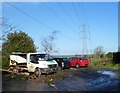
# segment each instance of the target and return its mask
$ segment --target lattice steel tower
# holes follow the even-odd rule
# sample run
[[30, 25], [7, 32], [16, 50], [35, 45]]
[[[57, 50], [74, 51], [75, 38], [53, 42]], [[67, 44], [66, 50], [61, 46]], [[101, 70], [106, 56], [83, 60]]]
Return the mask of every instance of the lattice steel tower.
[[88, 32], [86, 28], [87, 28], [86, 24], [82, 24], [80, 27], [80, 37], [82, 40], [82, 53], [83, 57], [85, 54], [88, 55], [88, 50], [87, 43], [87, 39], [89, 39], [88, 36]]

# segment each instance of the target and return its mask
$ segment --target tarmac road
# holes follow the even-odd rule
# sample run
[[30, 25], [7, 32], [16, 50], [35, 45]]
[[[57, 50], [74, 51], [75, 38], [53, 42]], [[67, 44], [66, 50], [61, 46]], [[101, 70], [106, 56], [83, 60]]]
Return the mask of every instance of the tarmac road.
[[[120, 77], [119, 79], [120, 73], [119, 74], [118, 70], [108, 69], [99, 69], [83, 68], [77, 69], [73, 68], [69, 70], [59, 71], [57, 73], [48, 75], [46, 76], [47, 75], [40, 76], [42, 77], [38, 79], [26, 80], [27, 81], [22, 80], [18, 80], [12, 79], [8, 77], [8, 74], [3, 74], [2, 83], [2, 89], [3, 93], [5, 91], [119, 91], [118, 88], [119, 90]], [[47, 80], [51, 81], [52, 82], [48, 82]], [[45, 82], [46, 79], [47, 82]]]

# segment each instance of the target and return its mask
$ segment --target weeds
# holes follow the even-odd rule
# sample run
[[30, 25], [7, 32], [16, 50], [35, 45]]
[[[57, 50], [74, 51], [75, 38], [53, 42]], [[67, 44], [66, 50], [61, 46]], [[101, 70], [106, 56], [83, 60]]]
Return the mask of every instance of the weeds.
[[12, 74], [7, 75], [12, 78], [10, 79], [21, 80], [28, 80], [27, 76], [23, 75], [20, 75], [12, 73]]
[[112, 59], [108, 60], [105, 59], [107, 58], [93, 58], [91, 63], [90, 66], [92, 68], [113, 68], [118, 69], [120, 66], [120, 64], [114, 64]]

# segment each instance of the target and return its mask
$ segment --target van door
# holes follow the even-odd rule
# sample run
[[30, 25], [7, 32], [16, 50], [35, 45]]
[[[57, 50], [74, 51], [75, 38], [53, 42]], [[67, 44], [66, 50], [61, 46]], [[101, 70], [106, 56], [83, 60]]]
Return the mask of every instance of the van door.
[[28, 65], [28, 71], [30, 72], [34, 72], [35, 69], [38, 65], [39, 64], [35, 57], [35, 56], [30, 55], [29, 59], [30, 57], [27, 67]]

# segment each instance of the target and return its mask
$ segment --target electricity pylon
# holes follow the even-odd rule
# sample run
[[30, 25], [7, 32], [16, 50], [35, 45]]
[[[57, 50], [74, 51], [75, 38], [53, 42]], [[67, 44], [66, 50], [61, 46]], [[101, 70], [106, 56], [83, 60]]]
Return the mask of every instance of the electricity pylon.
[[86, 53], [87, 56], [88, 52], [87, 43], [88, 36], [87, 35], [88, 31], [86, 29], [86, 24], [82, 24], [80, 27], [80, 31], [82, 42], [82, 53], [83, 57]]

